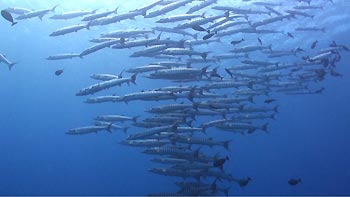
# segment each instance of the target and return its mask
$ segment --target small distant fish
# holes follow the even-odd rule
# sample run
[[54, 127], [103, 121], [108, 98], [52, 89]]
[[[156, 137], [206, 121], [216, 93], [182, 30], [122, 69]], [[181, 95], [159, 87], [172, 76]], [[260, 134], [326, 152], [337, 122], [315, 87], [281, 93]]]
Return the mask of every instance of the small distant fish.
[[258, 40], [261, 46], [262, 45], [263, 45], [262, 41], [259, 37]]
[[316, 48], [318, 41], [317, 40], [312, 43], [311, 48], [312, 49]]
[[200, 26], [192, 26], [192, 29], [197, 31], [201, 31], [211, 33], [209, 31], [204, 28]]
[[1, 14], [3, 17], [4, 18], [8, 21], [12, 23], [12, 27], [13, 26], [18, 23], [16, 22], [14, 22], [14, 20], [11, 14], [11, 13], [6, 10], [2, 10], [1, 13]]
[[204, 36], [203, 39], [203, 40], [207, 40], [214, 36], [216, 33], [217, 35], [217, 32], [214, 32], [210, 33]]
[[298, 179], [290, 179], [288, 180], [288, 184], [294, 186], [300, 183], [301, 183], [301, 179], [300, 178]]
[[240, 187], [244, 187], [248, 185], [248, 184], [252, 179], [249, 177], [245, 178], [247, 179], [241, 179], [235, 180], [239, 185]]
[[234, 45], [238, 44], [246, 40], [243, 38], [241, 40], [233, 41], [231, 41], [231, 44]]
[[227, 156], [224, 158], [215, 160], [213, 164], [213, 166], [221, 169], [222, 171], [223, 169], [223, 165], [225, 162], [230, 160], [228, 156]]
[[271, 103], [277, 101], [275, 99], [269, 98], [267, 99], [265, 99], [264, 103], [270, 104]]
[[294, 36], [289, 32], [287, 32], [287, 36], [292, 38], [293, 40], [294, 38]]
[[299, 27], [301, 28], [296, 28], [295, 31], [298, 31], [311, 32], [309, 31], [313, 32], [317, 32], [319, 31], [325, 33], [325, 31], [326, 33], [325, 28], [311, 27], [303, 27], [305, 28]]
[[58, 69], [60, 70], [55, 71], [55, 75], [58, 76], [59, 76], [65, 71], [62, 69]]
[[303, 52], [306, 51], [301, 48], [299, 47], [294, 50], [297, 52]]
[[342, 45], [343, 49], [349, 52], [350, 50], [349, 48], [344, 45], [343, 46]]

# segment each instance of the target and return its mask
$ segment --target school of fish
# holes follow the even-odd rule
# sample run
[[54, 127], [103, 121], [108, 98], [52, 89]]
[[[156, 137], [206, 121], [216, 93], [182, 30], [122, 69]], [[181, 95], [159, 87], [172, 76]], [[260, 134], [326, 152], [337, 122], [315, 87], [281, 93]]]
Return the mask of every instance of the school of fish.
[[[42, 21], [46, 15], [53, 14], [46, 20], [66, 20], [81, 18], [81, 24], [64, 27], [53, 32], [49, 35], [58, 37], [87, 29], [91, 31], [98, 30], [100, 26], [108, 25], [112, 27], [122, 21], [131, 20], [145, 21], [153, 26], [135, 29], [115, 29], [91, 40], [92, 46], [76, 53], [53, 54], [46, 59], [52, 61], [76, 58], [85, 58], [90, 55], [103, 55], [103, 50], [128, 50], [131, 62], [136, 58], [144, 58], [149, 64], [121, 70], [121, 74], [97, 73], [89, 77], [96, 81], [77, 91], [76, 96], [86, 97], [86, 104], [112, 103], [132, 106], [132, 102], [141, 102], [145, 105], [138, 115], [126, 116], [116, 110], [116, 114], [102, 114], [92, 119], [92, 124], [71, 129], [65, 133], [71, 135], [83, 135], [92, 133], [121, 131], [129, 134], [120, 143], [126, 146], [142, 148], [142, 153], [149, 155], [150, 161], [161, 167], [149, 169], [151, 173], [179, 178], [176, 184], [178, 191], [160, 191], [149, 196], [181, 196], [230, 195], [230, 184], [235, 183], [244, 188], [254, 178], [248, 177], [235, 177], [232, 172], [226, 170], [224, 165], [234, 157], [230, 153], [230, 144], [234, 143], [233, 138], [222, 140], [214, 138], [216, 132], [227, 132], [236, 135], [248, 135], [258, 132], [269, 133], [269, 126], [279, 112], [279, 105], [275, 95], [301, 95], [320, 94], [325, 90], [320, 84], [326, 77], [342, 77], [336, 70], [343, 54], [349, 53], [349, 47], [332, 40], [316, 39], [307, 46], [293, 48], [288, 46], [269, 43], [267, 36], [275, 36], [283, 42], [288, 39], [291, 43], [300, 34], [313, 33], [315, 38], [321, 38], [329, 30], [325, 27], [303, 25], [291, 29], [288, 24], [301, 18], [312, 21], [321, 12], [334, 4], [332, 0], [291, 0], [288, 7], [281, 1], [243, 0], [240, 7], [222, 5], [219, 0], [157, 0], [143, 6], [123, 13], [118, 12], [118, 5], [109, 11], [102, 12], [98, 10], [54, 13], [59, 4], [44, 10], [34, 10], [16, 7], [6, 9], [3, 16], [14, 25], [24, 23], [24, 20], [37, 17]], [[152, 81], [154, 86], [138, 92], [132, 92], [122, 95], [104, 95], [105, 90], [123, 88], [136, 85], [141, 86], [146, 81]], [[0, 54], [0, 61], [11, 69], [16, 63], [11, 62], [5, 55]], [[222, 45], [230, 47], [231, 51], [220, 51]], [[296, 185], [301, 179], [289, 181], [289, 185]], [[207, 147], [214, 149], [217, 154], [210, 154]], [[55, 74], [59, 76], [64, 70], [58, 70]], [[281, 27], [277, 29], [270, 26], [277, 24]], [[328, 47], [318, 47], [323, 44]]]

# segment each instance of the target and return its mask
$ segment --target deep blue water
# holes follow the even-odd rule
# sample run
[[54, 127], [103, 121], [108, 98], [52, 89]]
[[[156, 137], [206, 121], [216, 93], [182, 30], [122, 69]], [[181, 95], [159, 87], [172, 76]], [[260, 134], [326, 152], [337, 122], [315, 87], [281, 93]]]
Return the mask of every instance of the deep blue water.
[[[41, 21], [37, 18], [23, 21], [11, 28], [5, 19], [0, 22], [1, 39], [0, 52], [19, 63], [10, 72], [5, 64], [0, 63], [0, 89], [1, 95], [0, 128], [0, 195], [143, 195], [155, 192], [177, 191], [173, 181], [178, 179], [152, 174], [146, 170], [158, 165], [149, 162], [150, 156], [141, 154], [142, 148], [127, 147], [119, 144], [127, 135], [119, 131], [112, 134], [105, 132], [81, 136], [71, 136], [64, 134], [68, 130], [75, 127], [90, 125], [94, 117], [103, 114], [122, 114], [132, 116], [144, 113], [143, 109], [160, 104], [137, 101], [128, 104], [120, 103], [89, 105], [83, 102], [85, 98], [74, 96], [78, 90], [94, 83], [88, 76], [95, 73], [107, 73], [118, 74], [122, 69], [148, 64], [151, 60], [146, 58], [132, 59], [128, 57], [133, 49], [117, 50], [105, 49], [82, 59], [55, 61], [44, 60], [47, 56], [59, 53], [79, 52], [92, 45], [87, 41], [101, 33], [117, 29], [138, 27], [142, 28], [153, 27], [154, 23], [142, 21], [142, 17], [137, 17], [135, 21], [130, 20], [106, 27], [98, 27], [72, 34], [53, 38], [48, 36], [53, 30], [78, 23], [79, 19], [64, 21], [51, 20], [47, 16]], [[269, 133], [257, 132], [251, 135], [232, 135], [213, 129], [207, 132], [212, 136], [220, 138], [232, 138], [231, 152], [220, 151], [222, 156], [229, 155], [231, 159], [224, 168], [237, 177], [252, 177], [253, 181], [246, 188], [241, 188], [235, 184], [231, 184], [230, 195], [350, 195], [350, 107], [349, 103], [350, 97], [349, 87], [350, 83], [349, 53], [343, 51], [342, 60], [338, 63], [337, 71], [343, 74], [342, 78], [327, 78], [317, 85], [326, 89], [321, 95], [305, 95], [295, 96], [277, 95], [280, 112], [274, 121], [269, 121]], [[284, 24], [285, 28], [306, 23], [319, 24], [327, 28], [327, 33], [299, 33], [294, 41], [274, 41], [270, 34], [262, 37], [275, 46], [283, 45], [288, 49], [296, 46], [307, 47], [316, 39], [325, 47], [333, 40], [345, 45], [350, 46], [349, 38], [350, 2], [343, 0], [334, 0], [334, 4], [319, 0], [315, 2], [324, 6], [324, 10], [317, 10], [315, 20], [302, 19]], [[136, 8], [143, 4], [135, 0], [126, 3], [113, 1], [54, 1], [50, 2], [15, 0], [0, 1], [1, 9], [13, 6], [43, 9], [60, 3], [56, 13], [73, 10], [96, 9], [111, 10], [119, 5], [122, 13]], [[139, 77], [136, 85], [124, 85], [108, 92], [122, 95], [126, 93], [159, 87], [159, 81], [154, 81]], [[302, 183], [294, 187], [287, 184], [288, 178], [301, 177]], [[206, 47], [213, 51], [209, 46], [218, 46], [217, 50], [225, 51], [229, 44], [214, 44]], [[64, 73], [59, 77], [55, 76], [54, 71], [64, 67]], [[233, 63], [226, 61], [224, 67]], [[133, 127], [130, 132], [139, 131]], [[224, 5], [231, 1], [222, 1]]]

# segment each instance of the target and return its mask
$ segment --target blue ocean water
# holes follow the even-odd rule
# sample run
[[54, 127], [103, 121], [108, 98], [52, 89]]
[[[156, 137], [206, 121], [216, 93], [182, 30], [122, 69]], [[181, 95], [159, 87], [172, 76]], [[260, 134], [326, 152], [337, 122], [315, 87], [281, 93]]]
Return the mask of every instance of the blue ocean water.
[[[177, 191], [174, 181], [183, 179], [153, 174], [147, 171], [157, 165], [148, 161], [153, 157], [141, 153], [143, 149], [130, 147], [118, 144], [128, 136], [120, 131], [77, 136], [66, 135], [65, 132], [72, 128], [90, 125], [95, 117], [102, 114], [121, 114], [129, 116], [146, 116], [144, 110], [160, 104], [172, 103], [174, 101], [115, 103], [106, 103], [93, 105], [84, 103], [85, 98], [75, 96], [79, 89], [95, 83], [89, 76], [96, 73], [118, 74], [125, 69], [148, 64], [154, 60], [147, 58], [130, 58], [129, 55], [138, 49], [129, 49], [119, 50], [105, 49], [80, 59], [49, 61], [44, 58], [54, 54], [79, 52], [92, 45], [89, 40], [97, 37], [102, 33], [120, 29], [151, 28], [157, 25], [151, 20], [145, 20], [141, 16], [112, 25], [97, 27], [58, 37], [48, 37], [54, 30], [79, 23], [80, 19], [64, 20], [52, 20], [46, 15], [42, 21], [37, 18], [21, 21], [13, 27], [5, 20], [0, 21], [1, 37], [0, 53], [17, 63], [10, 72], [4, 63], [0, 63], [0, 89], [1, 93], [0, 130], [0, 195], [143, 195], [159, 192]], [[248, 176], [253, 179], [248, 186], [241, 188], [235, 183], [222, 183], [231, 187], [229, 195], [350, 195], [350, 132], [350, 93], [347, 89], [350, 83], [349, 52], [342, 52], [342, 58], [336, 69], [343, 77], [328, 77], [318, 83], [318, 87], [325, 87], [323, 94], [307, 95], [274, 95], [280, 108], [275, 120], [269, 120], [269, 133], [258, 131], [251, 135], [241, 135], [210, 129], [207, 135], [220, 139], [233, 139], [228, 152], [222, 149], [202, 149], [212, 153], [219, 150], [221, 156], [229, 155], [230, 161], [225, 164], [225, 170], [234, 176], [244, 178]], [[314, 32], [308, 33], [295, 32], [293, 40], [274, 34], [261, 35], [262, 40], [276, 48], [293, 49], [297, 47], [308, 48], [315, 39], [319, 41], [319, 48], [325, 48], [334, 40], [340, 44], [350, 46], [349, 38], [350, 2], [343, 0], [333, 0], [334, 4], [325, 0], [313, 0], [312, 3], [323, 6], [322, 10], [313, 11], [314, 19], [300, 17], [296, 20], [283, 22], [273, 28], [291, 29], [308, 24], [327, 28], [325, 33]], [[50, 8], [59, 3], [56, 13], [78, 10], [112, 10], [118, 7], [121, 14], [137, 8], [152, 1], [77, 0], [73, 1], [6, 0], [0, 2], [1, 10], [10, 7], [21, 7], [39, 10]], [[140, 76], [137, 80], [137, 85], [125, 85], [106, 91], [103, 95], [113, 94], [122, 95], [132, 92], [151, 89], [172, 84], [167, 81], [150, 80]], [[225, 37], [218, 43], [201, 46], [201, 50], [219, 52], [231, 50], [230, 40], [239, 39], [242, 35]], [[218, 5], [242, 6], [248, 3], [238, 1], [218, 0]], [[302, 178], [302, 183], [296, 186], [291, 186], [286, 182], [291, 178]], [[235, 60], [218, 63], [224, 68], [240, 61]], [[179, 14], [187, 11], [191, 6], [187, 5], [171, 13]], [[58, 77], [53, 74], [57, 69], [64, 69], [64, 73]], [[248, 35], [247, 40], [257, 39], [255, 35]], [[141, 131], [133, 126], [129, 133]], [[291, 1], [278, 1], [288, 6]], [[213, 119], [209, 117], [202, 122]], [[293, 61], [285, 57], [285, 61]]]

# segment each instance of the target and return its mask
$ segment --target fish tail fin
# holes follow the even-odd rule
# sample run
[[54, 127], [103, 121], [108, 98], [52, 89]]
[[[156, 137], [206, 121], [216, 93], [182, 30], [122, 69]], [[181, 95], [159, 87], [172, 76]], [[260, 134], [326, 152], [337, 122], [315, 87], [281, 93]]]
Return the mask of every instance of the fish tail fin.
[[202, 130], [201, 129], [202, 133], [206, 134], [206, 127], [204, 126], [201, 128]]
[[268, 123], [264, 123], [266, 124], [262, 125], [261, 129], [265, 132], [268, 132]]
[[136, 116], [132, 118], [132, 121], [136, 123], [138, 118], [140, 117], [138, 116]]
[[92, 14], [95, 14], [98, 10], [99, 9], [94, 9], [92, 12]]
[[225, 68], [226, 73], [228, 73], [229, 74], [232, 79], [233, 77], [233, 75], [231, 71], [227, 68]]
[[251, 96], [248, 98], [249, 102], [254, 103], [254, 96]]
[[86, 24], [85, 28], [89, 30], [90, 30], [90, 26], [92, 21], [90, 21]]
[[117, 7], [116, 8], [114, 11], [115, 14], [119, 14], [118, 13], [119, 6]]
[[226, 140], [228, 141], [224, 141], [224, 145], [223, 145], [225, 149], [229, 151], [230, 150], [229, 147], [229, 142], [230, 144], [231, 140]]
[[274, 107], [274, 111], [277, 113], [279, 113], [279, 106], [278, 105]]
[[271, 43], [268, 47], [271, 52], [272, 50], [272, 45]]
[[19, 22], [13, 22], [11, 26], [13, 26], [17, 24]]
[[17, 64], [18, 63], [13, 63], [9, 65], [9, 70], [11, 71], [13, 66]]
[[125, 127], [124, 129], [123, 127], [123, 131], [126, 135], [127, 133], [127, 132], [130, 127]]
[[60, 5], [58, 4], [54, 6], [51, 10], [51, 11], [55, 11], [55, 9]]
[[133, 75], [132, 75], [130, 80], [131, 80], [132, 83], [136, 85], [136, 81], [137, 73]]
[[198, 33], [197, 33], [192, 36], [195, 40], [198, 40]]
[[122, 76], [125, 70], [123, 69], [118, 76], [118, 78], [123, 78], [123, 76]]
[[303, 183], [302, 182], [301, 178], [298, 179], [299, 183]]
[[248, 129], [248, 134], [250, 134], [254, 132], [255, 132], [256, 129], [255, 128], [252, 128]]
[[209, 52], [205, 52], [201, 54], [201, 57], [205, 60], [207, 57]]
[[177, 122], [179, 121], [175, 122], [172, 126], [171, 130], [176, 132], [177, 131], [179, 122]]
[[196, 121], [196, 115], [194, 114], [191, 115], [192, 120]]
[[161, 38], [162, 32], [157, 36], [157, 40], [160, 40]]
[[110, 123], [106, 128], [107, 132], [112, 133], [112, 130], [111, 132], [113, 123]]
[[187, 98], [190, 102], [194, 103], [194, 95], [190, 93]]
[[202, 73], [203, 75], [207, 74], [207, 70], [210, 66], [211, 65], [207, 66], [206, 66], [202, 68]]

